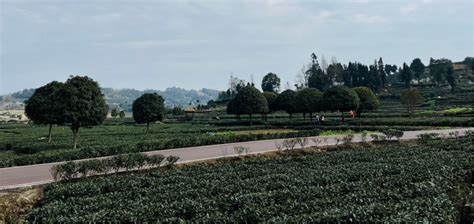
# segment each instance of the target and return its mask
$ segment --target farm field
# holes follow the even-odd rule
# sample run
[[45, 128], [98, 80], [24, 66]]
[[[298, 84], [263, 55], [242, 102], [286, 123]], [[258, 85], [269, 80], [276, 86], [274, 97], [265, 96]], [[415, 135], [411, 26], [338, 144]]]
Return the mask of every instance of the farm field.
[[52, 142], [48, 143], [46, 138], [48, 130], [47, 126], [41, 126], [29, 124], [0, 124], [0, 167], [5, 167], [80, 159], [114, 155], [124, 153], [139, 152], [204, 145], [283, 138], [311, 136], [323, 135], [340, 134], [367, 131], [374, 132], [388, 129], [411, 130], [428, 129], [448, 127], [469, 127], [474, 125], [474, 117], [469, 113], [464, 116], [453, 117], [439, 116], [420, 116], [412, 118], [404, 117], [378, 117], [373, 113], [361, 118], [346, 119], [346, 123], [342, 124], [337, 114], [326, 113], [327, 117], [324, 125], [311, 124], [308, 118], [304, 119], [300, 114], [291, 120], [282, 113], [277, 113], [274, 118], [270, 118], [266, 121], [256, 119], [253, 126], [249, 126], [245, 116], [240, 121], [228, 116], [218, 121], [213, 120], [189, 122], [185, 123], [176, 121], [171, 118], [164, 123], [151, 125], [150, 132], [146, 135], [144, 126], [135, 124], [130, 118], [120, 119], [107, 119], [102, 125], [91, 128], [82, 128], [79, 133], [79, 146], [76, 150], [71, 148], [71, 130], [65, 126], [53, 127], [52, 132]]
[[26, 218], [30, 221], [49, 221], [72, 222], [99, 221], [138, 222], [159, 220], [166, 222], [192, 221], [197, 222], [274, 222], [375, 221], [458, 222], [461, 216], [462, 206], [473, 202], [471, 185], [474, 162], [473, 143], [474, 139], [472, 135], [448, 140], [429, 140], [423, 143], [414, 141], [397, 143], [346, 145], [335, 147], [325, 153], [311, 150], [223, 160], [212, 163], [195, 164], [173, 169], [160, 169], [139, 173], [105, 176], [56, 183], [44, 186], [44, 197]]

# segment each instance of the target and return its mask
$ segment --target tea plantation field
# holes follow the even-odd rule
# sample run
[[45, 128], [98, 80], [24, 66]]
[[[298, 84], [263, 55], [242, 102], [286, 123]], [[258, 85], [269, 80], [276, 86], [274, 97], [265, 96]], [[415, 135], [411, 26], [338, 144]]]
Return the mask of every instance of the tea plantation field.
[[153, 124], [149, 133], [145, 135], [145, 127], [134, 123], [132, 119], [107, 119], [102, 125], [91, 128], [82, 128], [79, 132], [78, 149], [72, 149], [72, 132], [67, 126], [53, 127], [52, 142], [48, 143], [46, 138], [48, 130], [47, 126], [41, 126], [29, 124], [0, 124], [0, 167], [5, 167], [71, 160], [137, 152], [204, 145], [282, 138], [316, 136], [322, 131], [343, 131], [350, 130], [358, 132], [363, 131], [378, 131], [388, 129], [413, 130], [426, 128], [431, 129], [439, 127], [456, 126], [474, 126], [474, 117], [470, 116], [448, 117], [417, 117], [410, 119], [406, 117], [368, 117], [360, 119], [347, 119], [346, 124], [342, 125], [337, 114], [327, 113], [328, 117], [323, 125], [311, 124], [308, 118], [304, 119], [300, 115], [291, 121], [282, 114], [277, 114], [267, 121], [255, 120], [253, 126], [249, 126], [245, 116], [240, 121], [230, 117], [219, 120], [207, 120], [203, 122], [177, 122], [171, 118], [163, 124]]
[[44, 197], [37, 206], [27, 217], [28, 221], [69, 222], [103, 221], [122, 222], [143, 222], [147, 221], [178, 222], [185, 221], [218, 223], [231, 222], [287, 222], [300, 223], [304, 222], [387, 221], [398, 222], [403, 221], [455, 223], [459, 221], [461, 207], [464, 203], [473, 202], [472, 191], [474, 168], [474, 136], [446, 140], [430, 140], [424, 143], [409, 142], [346, 146], [325, 152], [311, 151], [252, 157], [192, 165], [171, 169], [160, 169], [142, 173], [104, 176], [47, 185], [44, 189]]

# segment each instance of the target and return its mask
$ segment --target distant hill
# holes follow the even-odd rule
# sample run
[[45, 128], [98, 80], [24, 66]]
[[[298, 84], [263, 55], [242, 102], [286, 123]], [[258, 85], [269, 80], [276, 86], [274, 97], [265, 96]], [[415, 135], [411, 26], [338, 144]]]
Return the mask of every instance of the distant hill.
[[[163, 91], [159, 90], [151, 90], [151, 89], [142, 91], [133, 89], [124, 89], [102, 88], [102, 91], [110, 108], [118, 107], [126, 111], [131, 111], [133, 101], [144, 93], [151, 93], [155, 92], [164, 97], [166, 106], [171, 107], [175, 106], [184, 107], [190, 103], [194, 105], [199, 104], [206, 104], [209, 100], [213, 100], [217, 99], [219, 91], [218, 90], [208, 89], [204, 88], [200, 90], [187, 90], [182, 88], [172, 87]], [[0, 109], [22, 109], [24, 105], [23, 102], [29, 98], [33, 93], [35, 89], [26, 89], [7, 95], [0, 96]]]

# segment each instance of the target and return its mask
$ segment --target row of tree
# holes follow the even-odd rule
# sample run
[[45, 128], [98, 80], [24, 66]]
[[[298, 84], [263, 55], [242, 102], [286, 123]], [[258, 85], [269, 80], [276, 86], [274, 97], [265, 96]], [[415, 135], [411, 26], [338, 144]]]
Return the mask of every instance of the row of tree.
[[49, 125], [48, 141], [51, 142], [51, 130], [53, 125], [67, 125], [71, 128], [73, 135], [73, 147], [75, 150], [77, 143], [77, 135], [81, 127], [88, 127], [101, 124], [106, 118], [108, 111], [108, 107], [97, 82], [85, 76], [70, 77], [65, 83], [54, 81], [43, 86], [35, 90], [33, 94], [29, 99], [25, 101], [25, 113], [30, 120], [37, 124]]
[[[399, 67], [396, 65], [384, 64], [383, 59], [375, 60], [373, 64], [368, 66], [357, 62], [350, 62], [346, 65], [341, 64], [334, 59], [328, 66], [323, 57], [323, 65], [319, 64], [317, 56], [313, 53], [311, 56], [311, 62], [308, 66], [304, 66], [295, 85], [297, 91], [306, 88], [314, 88], [323, 91], [334, 85], [342, 84], [350, 88], [364, 86], [369, 88], [376, 93], [382, 90], [388, 85], [402, 83], [409, 88], [415, 79], [419, 84], [424, 81], [439, 85], [447, 82], [453, 91], [457, 85], [452, 61], [445, 59], [435, 59], [431, 58], [428, 66], [425, 66], [419, 58], [415, 58], [410, 65], [406, 63]], [[224, 101], [228, 101], [235, 97], [242, 88], [249, 84], [244, 81], [232, 76], [230, 81], [228, 90], [220, 93], [219, 100]], [[281, 89], [281, 79], [274, 73], [269, 73], [263, 77], [261, 84], [262, 91], [278, 93]], [[472, 68], [474, 59], [467, 57], [463, 62], [470, 68]], [[289, 84], [283, 89], [290, 89]]]
[[[49, 125], [48, 138], [48, 142], [51, 142], [51, 132], [53, 125], [67, 125], [71, 128], [73, 135], [73, 148], [76, 149], [77, 145], [77, 135], [81, 127], [89, 127], [101, 124], [106, 118], [108, 111], [108, 107], [99, 86], [97, 82], [86, 76], [75, 76], [70, 78], [64, 83], [54, 81], [36, 89], [31, 97], [25, 101], [25, 113], [29, 119], [36, 124]], [[147, 133], [150, 122], [160, 121], [164, 119], [165, 113], [164, 98], [155, 93], [145, 93], [133, 102], [133, 118], [138, 124], [147, 123]], [[111, 117], [124, 117], [125, 113], [114, 108], [111, 112]]]
[[368, 87], [358, 87], [350, 89], [346, 86], [340, 85], [329, 87], [326, 91], [322, 92], [315, 88], [306, 88], [298, 91], [286, 90], [279, 94], [272, 92], [261, 92], [250, 84], [241, 89], [231, 101], [227, 104], [227, 113], [235, 115], [240, 119], [240, 115], [249, 115], [251, 123], [253, 114], [260, 114], [265, 120], [267, 114], [281, 110], [287, 112], [290, 116], [291, 120], [293, 113], [302, 113], [305, 118], [308, 113], [312, 122], [313, 113], [325, 111], [341, 111], [341, 121], [344, 122], [343, 111], [355, 110], [358, 117], [364, 111], [377, 109], [379, 106], [379, 101], [373, 92]]

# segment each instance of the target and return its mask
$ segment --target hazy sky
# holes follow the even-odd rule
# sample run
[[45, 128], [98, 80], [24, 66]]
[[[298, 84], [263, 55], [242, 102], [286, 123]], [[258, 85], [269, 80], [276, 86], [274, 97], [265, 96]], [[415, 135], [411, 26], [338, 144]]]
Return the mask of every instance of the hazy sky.
[[252, 73], [258, 86], [263, 75], [269, 72], [277, 73], [283, 80], [293, 83], [302, 66], [310, 61], [310, 55], [313, 51], [319, 56], [324, 54], [328, 61], [334, 56], [341, 62], [358, 61], [371, 64], [374, 59], [382, 56], [385, 63], [400, 64], [419, 56], [426, 64], [430, 58], [446, 57], [458, 62], [467, 56], [474, 56], [474, 0], [423, 0], [398, 1], [366, 0], [328, 1], [245, 0], [153, 1], [81, 0], [43, 1], [1, 0], [1, 54], [0, 95], [27, 88], [38, 87], [53, 80], [65, 81], [69, 75], [87, 75], [97, 80], [105, 87], [146, 89], [144, 88], [162, 89], [173, 86], [198, 89], [203, 88], [226, 89], [230, 73], [240, 78], [250, 80]]

